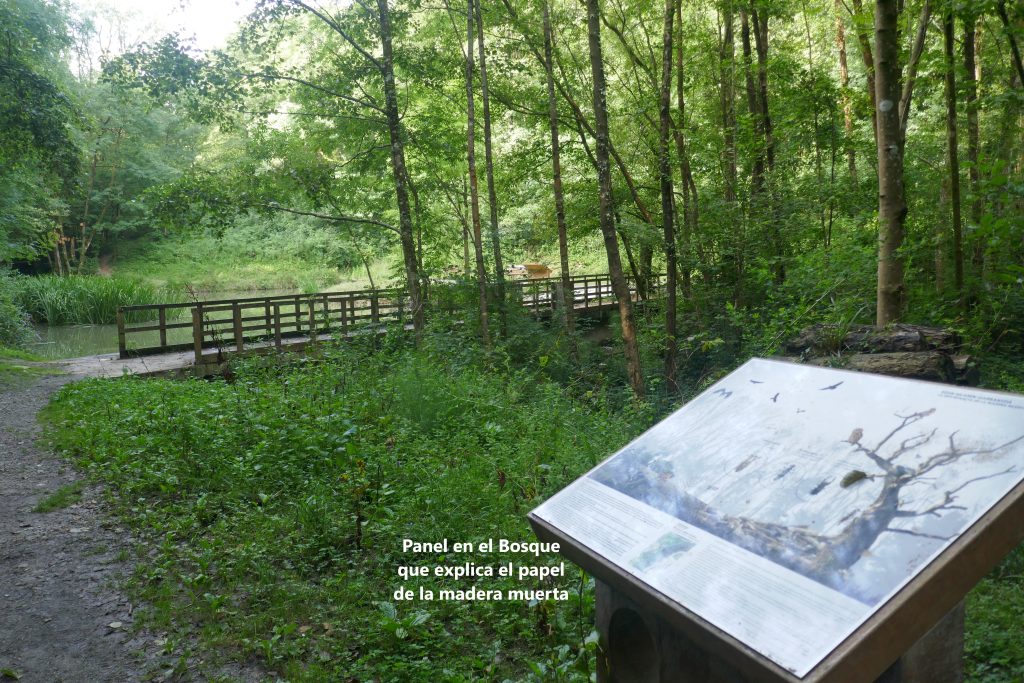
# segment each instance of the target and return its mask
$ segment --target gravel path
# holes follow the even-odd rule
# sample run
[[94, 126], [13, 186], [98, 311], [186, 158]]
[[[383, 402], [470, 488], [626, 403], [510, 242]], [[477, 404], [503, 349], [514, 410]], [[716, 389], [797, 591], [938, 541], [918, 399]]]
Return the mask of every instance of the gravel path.
[[[39, 430], [35, 416], [58, 388], [74, 378], [48, 375], [0, 393], [0, 681], [9, 680], [10, 672], [20, 676], [21, 683], [127, 683], [152, 680], [209, 680], [204, 663], [190, 660], [174, 669], [178, 653], [165, 653], [162, 635], [132, 629], [135, 606], [117, 588], [118, 579], [132, 568], [126, 560], [134, 544], [129, 534], [105, 513], [98, 489], [87, 487], [80, 502], [45, 514], [32, 511], [38, 502], [61, 486], [81, 478], [74, 468], [35, 443]], [[217, 669], [217, 680], [257, 681], [264, 678], [258, 671]]]

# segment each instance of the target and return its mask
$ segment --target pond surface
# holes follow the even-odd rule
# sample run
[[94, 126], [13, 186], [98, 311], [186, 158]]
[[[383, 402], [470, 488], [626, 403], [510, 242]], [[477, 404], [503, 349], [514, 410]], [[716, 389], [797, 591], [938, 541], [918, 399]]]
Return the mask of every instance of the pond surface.
[[38, 341], [27, 345], [27, 351], [51, 359], [59, 359], [115, 352], [117, 351], [117, 325], [80, 325], [58, 326], [39, 325], [34, 327], [39, 338]]
[[[39, 340], [26, 346], [28, 351], [50, 359], [60, 359], [117, 352], [118, 346], [117, 325], [74, 325], [60, 326], [38, 325], [35, 329]], [[222, 291], [198, 293], [198, 299], [205, 301], [238, 298], [291, 295], [305, 293], [298, 290], [262, 290], [260, 291]], [[168, 330], [168, 343], [189, 343], [193, 337], [190, 328]], [[152, 332], [153, 339], [145, 339], [146, 333], [132, 335], [136, 343], [156, 344], [158, 332]], [[321, 291], [336, 291], [336, 287], [328, 287]]]

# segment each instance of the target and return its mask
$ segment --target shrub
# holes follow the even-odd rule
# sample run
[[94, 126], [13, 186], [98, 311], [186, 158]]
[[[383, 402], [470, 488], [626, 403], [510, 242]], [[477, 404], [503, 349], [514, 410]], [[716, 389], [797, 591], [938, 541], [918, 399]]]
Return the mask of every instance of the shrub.
[[29, 322], [29, 317], [25, 310], [18, 304], [18, 278], [5, 271], [0, 270], [0, 347], [18, 347], [22, 346], [31, 339], [33, 335]]

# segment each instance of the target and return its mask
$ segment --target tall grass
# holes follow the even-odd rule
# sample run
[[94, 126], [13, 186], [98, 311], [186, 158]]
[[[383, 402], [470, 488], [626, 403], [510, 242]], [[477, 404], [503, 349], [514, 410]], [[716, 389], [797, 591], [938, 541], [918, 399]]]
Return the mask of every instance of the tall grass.
[[[180, 298], [175, 292], [132, 279], [116, 277], [84, 276], [73, 276], [63, 277], [47, 275], [15, 278], [15, 302], [29, 314], [34, 322], [55, 325], [80, 324], [111, 324], [116, 322], [117, 309], [121, 306], [161, 303]], [[127, 318], [127, 322], [140, 322], [155, 318], [156, 312], [131, 312]]]

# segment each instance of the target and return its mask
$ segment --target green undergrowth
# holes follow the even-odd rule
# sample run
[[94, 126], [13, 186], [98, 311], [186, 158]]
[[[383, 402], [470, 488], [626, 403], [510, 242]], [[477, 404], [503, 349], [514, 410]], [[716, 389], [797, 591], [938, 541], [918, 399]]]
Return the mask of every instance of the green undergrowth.
[[473, 582], [448, 578], [399, 580], [398, 566], [558, 562], [555, 556], [402, 553], [402, 541], [535, 540], [525, 513], [639, 432], [651, 419], [642, 406], [620, 401], [618, 392], [568, 390], [534, 370], [517, 370], [498, 352], [486, 358], [470, 340], [428, 335], [417, 351], [394, 336], [378, 351], [352, 343], [311, 358], [264, 358], [236, 366], [231, 381], [89, 380], [64, 388], [46, 412], [52, 442], [105, 487], [119, 513], [147, 539], [131, 587], [151, 605], [148, 621], [185, 642], [188, 625], [196, 624], [203, 644], [242, 656], [256, 656], [288, 681], [386, 680], [419, 681], [519, 680], [538, 676], [589, 679], [594, 653], [591, 582], [569, 564], [566, 578], [547, 582], [478, 578], [479, 588], [565, 589], [568, 600], [453, 602], [396, 601], [392, 594], [397, 587], [468, 588]]
[[0, 267], [0, 358], [7, 357], [3, 354], [10, 349], [21, 347], [30, 342], [34, 335], [30, 325], [30, 320], [28, 314], [19, 305], [17, 301], [18, 288], [17, 283], [18, 277], [5, 268]]
[[[522, 331], [487, 355], [473, 339], [472, 322], [426, 334], [418, 350], [398, 334], [321, 349], [310, 356], [265, 357], [236, 365], [228, 381], [91, 380], [65, 387], [45, 414], [52, 442], [105, 487], [112, 503], [144, 539], [130, 589], [149, 605], [147, 624], [171, 633], [167, 647], [188, 647], [197, 633], [205, 651], [258, 659], [287, 681], [419, 681], [590, 680], [594, 661], [592, 582], [569, 563], [565, 579], [524, 584], [495, 577], [476, 580], [479, 588], [563, 588], [565, 601], [467, 602], [396, 601], [396, 588], [467, 588], [472, 582], [440, 578], [399, 580], [398, 566], [532, 561], [531, 557], [402, 553], [402, 540], [432, 541], [534, 540], [525, 513], [679, 404], [653, 393], [649, 403], [628, 401], [617, 349], [581, 344], [579, 363], [570, 363], [559, 335], [514, 319], [511, 328]], [[1011, 683], [1024, 676], [1024, 548], [1019, 548], [968, 596], [965, 658], [970, 683]], [[688, 392], [695, 392], [739, 362], [720, 338], [694, 337], [685, 347]], [[988, 388], [1021, 391], [1024, 377], [1019, 360], [1005, 355], [984, 358], [983, 382]], [[644, 359], [655, 369], [648, 340]]]
[[968, 680], [972, 683], [1004, 683], [1024, 681], [1024, 546], [1020, 546], [993, 572], [968, 595], [965, 630], [965, 660]]

